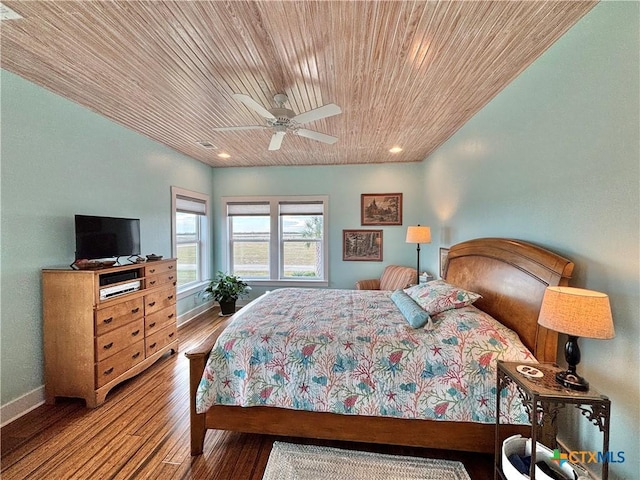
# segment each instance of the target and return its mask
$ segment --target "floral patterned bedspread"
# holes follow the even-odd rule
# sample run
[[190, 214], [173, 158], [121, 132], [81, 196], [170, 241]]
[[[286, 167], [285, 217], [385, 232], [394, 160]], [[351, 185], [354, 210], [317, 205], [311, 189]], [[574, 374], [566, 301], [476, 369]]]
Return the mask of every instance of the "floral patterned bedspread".
[[[434, 329], [411, 328], [390, 298], [392, 292], [348, 290], [284, 288], [264, 295], [241, 310], [220, 337], [210, 355], [197, 392], [196, 409], [201, 414], [213, 404], [249, 406], [274, 406], [292, 409], [363, 415], [490, 423], [495, 422], [496, 360], [517, 361], [536, 361], [516, 334], [473, 306], [443, 312], [433, 317]], [[519, 424], [528, 423], [528, 418], [514, 390], [506, 390], [501, 408], [502, 422]]]

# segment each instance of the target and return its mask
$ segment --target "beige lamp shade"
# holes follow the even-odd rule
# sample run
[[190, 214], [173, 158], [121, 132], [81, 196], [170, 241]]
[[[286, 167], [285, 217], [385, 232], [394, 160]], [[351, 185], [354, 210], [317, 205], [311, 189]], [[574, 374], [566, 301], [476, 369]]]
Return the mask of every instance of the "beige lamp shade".
[[431, 236], [430, 227], [417, 225], [418, 226], [409, 226], [407, 230], [406, 239], [406, 243], [419, 243], [417, 244], [431, 243]]
[[608, 339], [613, 338], [615, 334], [609, 300], [606, 294], [590, 290], [571, 287], [547, 287], [543, 299], [538, 321], [540, 325], [558, 332], [573, 336], [600, 339]]

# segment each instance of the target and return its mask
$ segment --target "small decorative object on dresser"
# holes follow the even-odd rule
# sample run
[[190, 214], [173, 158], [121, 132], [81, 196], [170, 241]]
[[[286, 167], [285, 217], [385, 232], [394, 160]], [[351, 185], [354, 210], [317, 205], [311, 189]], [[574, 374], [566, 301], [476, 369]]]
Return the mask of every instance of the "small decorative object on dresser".
[[43, 269], [43, 296], [45, 394], [47, 404], [54, 404], [56, 397], [75, 397], [85, 399], [87, 406], [93, 408], [102, 404], [111, 388], [143, 371], [169, 351], [178, 352], [176, 304], [176, 259], [168, 259], [150, 263], [111, 267], [98, 270]]
[[221, 316], [225, 316], [234, 314], [236, 310], [236, 302], [239, 298], [248, 294], [251, 289], [246, 282], [242, 280], [237, 276], [219, 271], [214, 279], [212, 279], [204, 291], [205, 296], [211, 298], [220, 304], [221, 312]]

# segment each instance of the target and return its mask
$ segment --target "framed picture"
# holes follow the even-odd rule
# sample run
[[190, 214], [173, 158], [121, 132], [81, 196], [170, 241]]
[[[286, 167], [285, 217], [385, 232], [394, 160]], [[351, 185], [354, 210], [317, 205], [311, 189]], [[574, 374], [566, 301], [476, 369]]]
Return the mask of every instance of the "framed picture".
[[382, 240], [382, 230], [343, 230], [343, 261], [382, 261], [382, 251], [383, 247]]
[[361, 194], [361, 225], [402, 225], [402, 193], [390, 193], [386, 194]]
[[440, 278], [444, 278], [444, 271], [446, 263], [449, 250], [448, 248], [440, 248], [439, 251], [439, 270]]

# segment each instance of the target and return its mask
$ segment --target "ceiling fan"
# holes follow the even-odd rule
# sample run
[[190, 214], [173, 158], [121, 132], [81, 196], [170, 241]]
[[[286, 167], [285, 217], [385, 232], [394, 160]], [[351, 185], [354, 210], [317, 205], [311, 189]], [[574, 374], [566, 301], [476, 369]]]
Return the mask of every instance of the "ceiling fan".
[[340, 107], [332, 103], [298, 114], [283, 106], [289, 100], [286, 94], [277, 94], [273, 97], [277, 107], [269, 109], [265, 108], [249, 96], [244, 94], [232, 94], [233, 98], [244, 104], [266, 119], [266, 125], [235, 126], [214, 128], [213, 131], [226, 131], [260, 129], [270, 129], [274, 130], [268, 149], [273, 151], [280, 149], [284, 136], [288, 132], [307, 138], [329, 144], [335, 143], [339, 138], [318, 132], [302, 128], [299, 125], [336, 115], [342, 112]]

